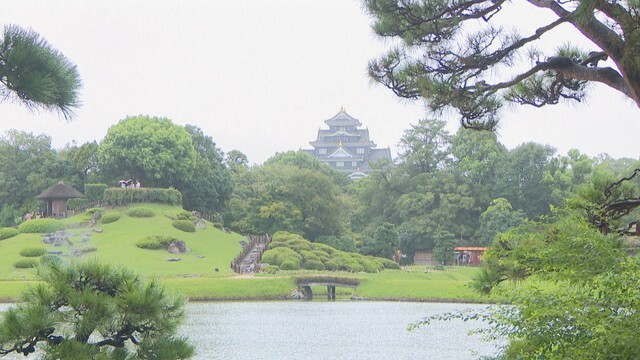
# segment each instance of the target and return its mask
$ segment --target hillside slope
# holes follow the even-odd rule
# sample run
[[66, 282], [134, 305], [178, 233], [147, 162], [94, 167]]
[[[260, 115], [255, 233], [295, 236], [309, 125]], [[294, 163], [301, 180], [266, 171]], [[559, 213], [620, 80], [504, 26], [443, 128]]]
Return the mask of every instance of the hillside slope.
[[[205, 228], [191, 233], [182, 231], [172, 226], [173, 219], [183, 210], [179, 207], [156, 204], [132, 205], [150, 208], [156, 214], [152, 217], [142, 218], [127, 216], [128, 206], [107, 210], [120, 213], [120, 220], [106, 224], [98, 223], [93, 229], [86, 227], [74, 228], [78, 224], [85, 223], [91, 218], [85, 214], [77, 215], [64, 220], [70, 235], [69, 240], [74, 244], [56, 247], [42, 242], [42, 236], [38, 234], [23, 234], [0, 241], [0, 280], [22, 280], [35, 279], [34, 269], [16, 269], [13, 264], [24, 257], [20, 255], [20, 251], [26, 248], [42, 247], [51, 252], [60, 252], [60, 257], [67, 260], [78, 258], [79, 250], [96, 250], [84, 253], [80, 257], [95, 257], [107, 263], [125, 266], [144, 276], [170, 277], [199, 276], [222, 276], [230, 274], [230, 263], [241, 251], [240, 241], [244, 239], [242, 235], [226, 233], [213, 227], [208, 221]], [[165, 250], [149, 250], [136, 247], [136, 242], [149, 235], [166, 235], [185, 241], [186, 245], [192, 251], [179, 255], [171, 254]], [[168, 258], [180, 258], [180, 261], [167, 261]], [[102, 229], [101, 234], [92, 230], [96, 228]]]

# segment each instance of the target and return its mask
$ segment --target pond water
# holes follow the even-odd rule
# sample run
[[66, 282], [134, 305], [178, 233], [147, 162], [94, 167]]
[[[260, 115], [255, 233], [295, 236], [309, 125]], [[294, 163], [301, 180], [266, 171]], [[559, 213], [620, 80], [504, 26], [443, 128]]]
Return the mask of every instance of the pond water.
[[[469, 336], [467, 331], [484, 326], [480, 323], [456, 321], [437, 322], [410, 332], [406, 330], [408, 325], [430, 315], [468, 309], [483, 311], [488, 306], [464, 304], [342, 301], [330, 302], [319, 301], [307, 302], [288, 301], [284, 302], [244, 302], [190, 303], [187, 307], [188, 317], [180, 331], [196, 345], [196, 359], [424, 359], [472, 359], [497, 354], [500, 344], [484, 342], [478, 335]], [[8, 306], [0, 305], [0, 311]]]

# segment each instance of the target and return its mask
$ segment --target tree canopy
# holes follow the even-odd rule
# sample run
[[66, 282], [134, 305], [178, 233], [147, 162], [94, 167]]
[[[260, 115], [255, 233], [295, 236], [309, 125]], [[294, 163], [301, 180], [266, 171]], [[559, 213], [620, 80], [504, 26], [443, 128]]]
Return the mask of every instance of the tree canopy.
[[183, 359], [191, 357], [194, 349], [184, 338], [176, 337], [177, 328], [184, 317], [184, 299], [169, 296], [156, 281], [146, 282], [129, 271], [100, 264], [94, 261], [67, 265], [50, 259], [38, 270], [43, 282], [29, 288], [22, 296], [19, 303], [2, 314], [0, 321], [0, 355], [18, 352], [26, 356], [35, 352], [38, 348], [46, 354], [44, 359]]
[[117, 177], [126, 178], [139, 178], [145, 186], [169, 187], [179, 182], [188, 181], [193, 175], [196, 164], [197, 155], [191, 135], [185, 128], [174, 124], [169, 119], [139, 115], [125, 118], [109, 128], [106, 136], [99, 145], [98, 153], [99, 165], [102, 171], [111, 175], [113, 181], [118, 181]]
[[3, 30], [2, 38], [0, 38], [0, 94], [1, 100], [14, 99], [20, 101], [30, 109], [40, 108], [59, 112], [68, 120], [74, 117], [73, 109], [80, 106], [79, 93], [81, 82], [76, 66], [60, 52], [56, 50], [35, 31], [24, 29], [15, 25], [6, 25]]
[[[640, 6], [636, 1], [596, 0], [528, 0], [524, 5], [545, 10], [553, 18], [546, 23], [543, 17], [522, 16], [538, 23], [536, 29], [523, 35], [517, 29], [509, 30], [503, 26], [505, 9], [519, 5], [505, 0], [363, 0], [367, 10], [374, 18], [373, 30], [381, 37], [398, 39], [397, 46], [378, 59], [369, 63], [369, 74], [374, 80], [389, 88], [400, 97], [411, 99], [424, 98], [432, 110], [437, 111], [452, 108], [457, 111], [463, 126], [494, 130], [499, 118], [499, 112], [505, 101], [539, 107], [556, 104], [565, 100], [581, 101], [587, 95], [587, 85], [591, 83], [603, 84], [623, 94], [640, 106], [640, 35], [638, 31]], [[589, 40], [594, 48], [582, 49], [574, 44], [557, 43], [554, 50], [544, 52], [539, 40], [556, 41], [553, 36], [565, 25], [575, 28], [575, 35]]]

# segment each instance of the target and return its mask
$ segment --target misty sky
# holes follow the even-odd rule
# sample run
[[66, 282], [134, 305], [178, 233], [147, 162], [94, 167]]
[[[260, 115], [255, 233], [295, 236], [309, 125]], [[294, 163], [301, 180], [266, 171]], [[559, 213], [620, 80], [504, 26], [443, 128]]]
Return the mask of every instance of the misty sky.
[[[74, 140], [80, 143], [104, 138], [108, 128], [127, 116], [143, 114], [170, 118], [174, 123], [197, 125], [225, 152], [236, 149], [246, 153], [251, 163], [260, 163], [277, 152], [309, 148], [324, 120], [336, 114], [342, 106], [367, 127], [378, 147], [391, 147], [393, 154], [405, 129], [427, 115], [422, 104], [400, 100], [382, 86], [372, 84], [366, 74], [367, 62], [383, 52], [387, 44], [375, 37], [360, 2], [355, 0], [189, 1], [56, 1], [4, 0], [0, 14], [0, 24], [15, 24], [34, 29], [77, 65], [84, 84], [81, 95], [83, 103], [74, 121], [67, 122], [57, 115], [44, 112], [32, 113], [20, 104], [0, 103], [0, 133], [10, 129], [49, 134], [57, 148]], [[526, 140], [554, 146], [563, 154], [574, 147], [591, 156], [606, 152], [614, 157], [640, 157], [640, 109], [613, 90], [596, 86], [586, 104], [564, 105], [539, 109], [514, 107], [505, 113], [499, 133], [501, 142], [511, 149]], [[458, 121], [452, 117], [448, 121], [450, 131], [455, 132]]]

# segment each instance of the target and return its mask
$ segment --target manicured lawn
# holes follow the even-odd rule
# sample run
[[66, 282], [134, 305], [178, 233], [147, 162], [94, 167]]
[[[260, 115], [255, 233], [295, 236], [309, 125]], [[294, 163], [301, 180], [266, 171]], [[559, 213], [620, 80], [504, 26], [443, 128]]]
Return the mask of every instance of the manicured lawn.
[[[0, 301], [15, 300], [20, 292], [36, 279], [35, 269], [15, 269], [13, 263], [24, 258], [18, 253], [26, 247], [43, 247], [50, 251], [61, 252], [61, 258], [72, 261], [74, 250], [92, 248], [96, 250], [84, 254], [81, 258], [96, 258], [107, 263], [124, 266], [148, 278], [156, 278], [162, 281], [169, 290], [195, 300], [252, 300], [281, 299], [289, 296], [296, 286], [293, 277], [301, 275], [319, 274], [311, 271], [281, 271], [274, 275], [263, 274], [252, 277], [237, 276], [230, 270], [230, 263], [241, 251], [240, 241], [245, 239], [242, 235], [226, 233], [214, 228], [209, 222], [205, 229], [190, 233], [172, 227], [172, 218], [183, 209], [177, 207], [155, 204], [136, 204], [153, 209], [155, 216], [147, 218], [134, 218], [126, 214], [127, 207], [110, 210], [120, 212], [120, 220], [106, 224], [99, 223], [96, 227], [102, 229], [101, 233], [94, 232], [89, 228], [73, 228], [75, 224], [85, 223], [90, 219], [85, 215], [78, 215], [64, 220], [72, 235], [70, 239], [74, 245], [56, 247], [42, 243], [42, 236], [38, 234], [23, 234], [0, 241]], [[359, 273], [336, 273], [340, 276], [357, 277], [361, 283], [356, 289], [336, 288], [339, 298], [350, 298], [353, 294], [356, 298], [376, 300], [439, 301], [492, 302], [501, 299], [483, 297], [473, 292], [467, 285], [479, 268], [463, 267], [449, 267], [442, 271], [425, 272], [425, 267], [411, 267], [401, 270], [386, 270], [375, 274]], [[184, 241], [191, 251], [185, 254], [175, 255], [163, 250], [148, 250], [135, 247], [136, 242], [148, 235], [168, 235]], [[321, 298], [326, 288], [313, 288], [314, 294]], [[321, 275], [336, 276], [333, 272], [320, 272]], [[180, 258], [180, 261], [166, 261], [170, 258]]]
[[[182, 210], [176, 207], [154, 204], [144, 204], [143, 206], [151, 208], [157, 215], [149, 218], [134, 218], [126, 215], [126, 207], [115, 210], [121, 212], [121, 217], [118, 221], [107, 224], [99, 224], [95, 227], [103, 229], [103, 233], [94, 233], [89, 228], [69, 229], [73, 235], [69, 238], [75, 245], [58, 247], [43, 244], [41, 234], [21, 234], [15, 237], [0, 241], [0, 254], [3, 260], [0, 264], [0, 280], [12, 280], [35, 279], [35, 272], [31, 269], [15, 269], [12, 264], [23, 258], [18, 252], [27, 247], [44, 247], [50, 251], [61, 251], [63, 259], [72, 259], [71, 255], [74, 249], [84, 249], [94, 247], [96, 251], [86, 253], [82, 257], [87, 258], [94, 257], [108, 263], [125, 266], [144, 276], [166, 277], [192, 275], [204, 275], [212, 277], [230, 275], [229, 264], [241, 250], [239, 242], [245, 238], [240, 235], [227, 233], [214, 228], [209, 222], [205, 229], [190, 233], [176, 229], [171, 225], [172, 221], [167, 215], [173, 215]], [[168, 235], [184, 241], [191, 251], [187, 253], [178, 255], [171, 254], [164, 250], [151, 250], [141, 249], [135, 246], [136, 242], [148, 235]], [[78, 215], [65, 220], [66, 224], [77, 224], [87, 219], [84, 215]], [[180, 258], [180, 261], [167, 261], [168, 258]], [[84, 242], [83, 238], [90, 233], [88, 242]]]

